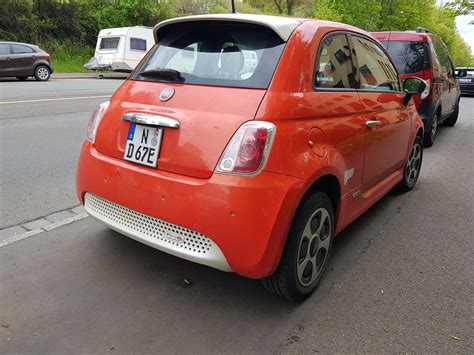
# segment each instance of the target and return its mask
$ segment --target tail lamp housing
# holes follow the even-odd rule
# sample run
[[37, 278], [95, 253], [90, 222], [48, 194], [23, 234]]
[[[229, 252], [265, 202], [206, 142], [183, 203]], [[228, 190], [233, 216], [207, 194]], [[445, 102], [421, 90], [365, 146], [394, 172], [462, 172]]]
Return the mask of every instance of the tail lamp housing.
[[96, 134], [97, 128], [104, 114], [107, 110], [109, 106], [110, 102], [109, 100], [98, 105], [91, 117], [88, 124], [86, 134], [86, 138], [89, 142], [94, 143]]
[[425, 69], [427, 70], [423, 70], [421, 77], [422, 79], [426, 81], [427, 84], [425, 90], [421, 93], [420, 97], [422, 101], [423, 100], [429, 97], [431, 93], [431, 84], [432, 74], [431, 69]]
[[254, 175], [260, 172], [263, 168], [269, 155], [275, 134], [276, 129], [274, 123], [259, 121], [250, 121], [245, 123], [238, 129], [225, 149], [215, 169], [216, 173], [239, 175]]

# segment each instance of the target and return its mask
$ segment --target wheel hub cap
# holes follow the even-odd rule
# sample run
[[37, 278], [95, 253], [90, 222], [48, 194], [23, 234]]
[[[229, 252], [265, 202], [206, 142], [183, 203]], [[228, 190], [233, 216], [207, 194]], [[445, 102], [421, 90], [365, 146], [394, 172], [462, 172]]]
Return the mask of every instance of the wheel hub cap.
[[48, 77], [48, 73], [47, 69], [43, 68], [39, 68], [38, 71], [38, 76], [42, 79], [46, 79]]
[[410, 185], [414, 183], [419, 173], [421, 165], [421, 146], [418, 144], [414, 144], [410, 153], [408, 161], [405, 170], [405, 175], [407, 183]]
[[331, 221], [328, 211], [324, 208], [319, 208], [311, 215], [306, 224], [299, 244], [297, 262], [297, 272], [298, 280], [302, 286], [309, 286], [314, 283], [321, 272], [326, 262], [331, 240]]

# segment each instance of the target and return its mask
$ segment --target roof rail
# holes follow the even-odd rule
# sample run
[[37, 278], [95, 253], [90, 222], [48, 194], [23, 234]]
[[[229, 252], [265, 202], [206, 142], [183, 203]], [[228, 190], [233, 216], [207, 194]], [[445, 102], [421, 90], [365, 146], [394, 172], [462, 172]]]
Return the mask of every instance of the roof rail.
[[416, 29], [416, 33], [432, 33], [431, 31], [425, 28], [421, 27], [417, 27]]

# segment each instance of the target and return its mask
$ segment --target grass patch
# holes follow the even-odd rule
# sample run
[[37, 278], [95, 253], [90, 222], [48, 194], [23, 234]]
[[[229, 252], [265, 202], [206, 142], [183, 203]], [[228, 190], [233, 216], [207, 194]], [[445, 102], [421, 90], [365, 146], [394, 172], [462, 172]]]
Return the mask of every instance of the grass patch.
[[53, 66], [55, 72], [73, 73], [74, 72], [91, 72], [86, 70], [81, 67], [94, 55], [94, 48], [79, 45], [67, 42], [63, 43], [54, 42], [40, 45], [40, 47], [51, 55], [51, 59]]

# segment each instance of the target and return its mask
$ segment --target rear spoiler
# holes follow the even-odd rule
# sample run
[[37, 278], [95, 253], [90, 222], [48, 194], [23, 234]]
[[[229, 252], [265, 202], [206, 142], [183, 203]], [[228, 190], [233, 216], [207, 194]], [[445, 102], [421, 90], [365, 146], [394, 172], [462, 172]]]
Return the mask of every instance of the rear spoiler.
[[295, 28], [300, 25], [302, 21], [292, 18], [279, 17], [275, 16], [259, 15], [233, 14], [222, 14], [216, 15], [213, 14], [209, 15], [203, 15], [180, 17], [166, 20], [159, 23], [154, 27], [153, 31], [155, 42], [157, 44], [159, 37], [159, 33], [163, 28], [173, 24], [186, 22], [207, 21], [216, 21], [237, 22], [254, 24], [264, 26], [274, 31], [283, 41], [287, 42]]

